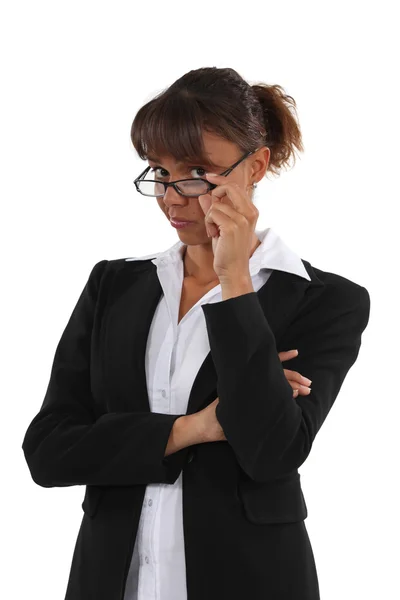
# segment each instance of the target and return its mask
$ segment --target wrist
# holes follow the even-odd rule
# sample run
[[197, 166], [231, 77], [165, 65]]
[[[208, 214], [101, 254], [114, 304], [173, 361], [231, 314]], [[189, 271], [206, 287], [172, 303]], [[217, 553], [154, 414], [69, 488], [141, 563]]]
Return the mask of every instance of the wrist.
[[204, 443], [208, 441], [207, 432], [204, 426], [203, 421], [201, 417], [201, 412], [202, 411], [188, 415], [184, 415], [187, 420], [186, 426], [190, 432], [191, 440], [192, 438], [191, 444], [199, 444]]
[[255, 291], [253, 285], [251, 278], [245, 277], [238, 278], [227, 280], [227, 279], [220, 281], [221, 285], [222, 300], [224, 300], [246, 294], [251, 293]]

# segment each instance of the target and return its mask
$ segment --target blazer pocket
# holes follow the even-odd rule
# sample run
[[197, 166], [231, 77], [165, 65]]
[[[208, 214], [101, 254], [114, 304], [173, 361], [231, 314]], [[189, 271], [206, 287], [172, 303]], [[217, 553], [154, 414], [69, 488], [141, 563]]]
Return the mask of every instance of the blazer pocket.
[[308, 513], [306, 503], [302, 492], [299, 473], [295, 473], [269, 482], [257, 482], [250, 479], [247, 480], [241, 479], [238, 484], [238, 494], [244, 510], [246, 518], [253, 523], [257, 524], [261, 524], [295, 522], [303, 520], [307, 517]]
[[93, 518], [98, 510], [99, 503], [103, 495], [104, 490], [100, 486], [88, 485], [87, 484], [84, 499], [81, 506], [84, 512], [89, 516]]

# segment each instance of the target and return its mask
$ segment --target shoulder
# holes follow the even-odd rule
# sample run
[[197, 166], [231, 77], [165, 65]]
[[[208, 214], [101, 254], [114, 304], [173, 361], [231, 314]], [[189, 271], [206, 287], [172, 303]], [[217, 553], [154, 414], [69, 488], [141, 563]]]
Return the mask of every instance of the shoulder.
[[370, 308], [370, 296], [366, 287], [342, 275], [328, 271], [323, 270], [313, 265], [308, 261], [301, 259], [311, 278], [311, 283], [309, 287], [306, 291], [303, 306], [303, 310], [308, 311], [312, 310], [318, 313], [324, 312], [325, 313], [335, 314], [345, 311], [355, 311], [361, 315], [363, 319], [368, 320]]
[[92, 274], [101, 276], [104, 274], [115, 273], [122, 270], [132, 271], [141, 270], [145, 268], [153, 267], [151, 260], [157, 257], [161, 253], [154, 253], [150, 255], [138, 257], [131, 257], [111, 259], [104, 259], [97, 262], [92, 269]]
[[104, 259], [97, 262], [92, 268], [89, 277], [89, 285], [101, 295], [103, 289], [105, 294], [113, 287], [116, 281], [120, 281], [122, 286], [132, 284], [136, 276], [140, 276], [143, 272], [156, 268], [154, 264], [150, 261], [159, 254], [155, 253], [146, 257]]

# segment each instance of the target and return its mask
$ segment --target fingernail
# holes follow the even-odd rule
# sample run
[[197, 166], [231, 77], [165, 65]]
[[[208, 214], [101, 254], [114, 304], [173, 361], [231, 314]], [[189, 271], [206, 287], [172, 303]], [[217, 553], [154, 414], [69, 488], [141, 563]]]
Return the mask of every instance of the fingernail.
[[303, 376], [302, 375], [302, 380], [309, 385], [312, 383], [312, 380], [309, 379]]

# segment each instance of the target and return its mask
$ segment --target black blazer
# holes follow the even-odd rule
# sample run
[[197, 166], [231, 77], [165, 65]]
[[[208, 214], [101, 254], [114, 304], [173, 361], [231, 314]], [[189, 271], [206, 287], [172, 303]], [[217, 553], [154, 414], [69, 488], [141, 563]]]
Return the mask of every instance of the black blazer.
[[[318, 581], [313, 554], [304, 521], [307, 515], [298, 469], [308, 457], [314, 440], [338, 394], [347, 373], [358, 357], [362, 333], [369, 321], [370, 297], [366, 288], [336, 274], [323, 271], [302, 260], [312, 281], [276, 269], [258, 292], [249, 293], [223, 301], [202, 305], [211, 349], [197, 375], [190, 394], [187, 414], [197, 412], [219, 397], [216, 413], [228, 440], [190, 446], [164, 458], [164, 453], [174, 421], [181, 415], [150, 413], [146, 384], [144, 359], [148, 332], [162, 291], [152, 259], [134, 261], [102, 260], [94, 266], [58, 344], [44, 401], [25, 433], [22, 447], [33, 481], [43, 487], [85, 485], [84, 512], [73, 556], [65, 600], [122, 600], [147, 483], [174, 483], [183, 469], [183, 510], [188, 600], [266, 600], [318, 600]], [[285, 376], [278, 352], [296, 347], [300, 354], [286, 365], [312, 380], [310, 395], [293, 398], [293, 390]]]

